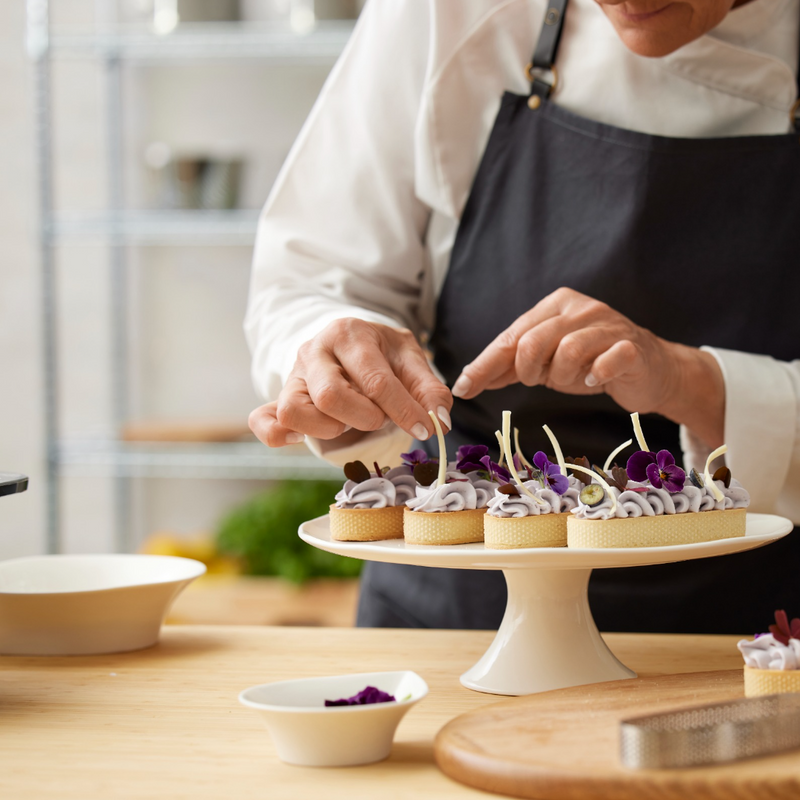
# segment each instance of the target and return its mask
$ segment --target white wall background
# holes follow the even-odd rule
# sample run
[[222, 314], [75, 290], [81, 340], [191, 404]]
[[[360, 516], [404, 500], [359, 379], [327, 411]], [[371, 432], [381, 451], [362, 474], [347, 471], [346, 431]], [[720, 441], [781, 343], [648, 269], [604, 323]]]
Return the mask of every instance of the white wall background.
[[[0, 559], [44, 552], [44, 462], [39, 258], [36, 239], [37, 209], [32, 69], [24, 51], [24, 3], [0, 3], [0, 319], [0, 470], [25, 472], [32, 479], [27, 493], [0, 499]], [[138, 418], [195, 419], [243, 419], [258, 402], [249, 382], [249, 360], [241, 330], [251, 253], [248, 247], [166, 247], [138, 248], [130, 253], [131, 293], [132, 410]], [[221, 147], [240, 154], [246, 162], [242, 206], [258, 208], [329, 71], [321, 67], [271, 67], [262, 63], [209, 62], [176, 66], [126, 66], [124, 82], [127, 203], [141, 208], [149, 189], [142, 154], [151, 141], [164, 141], [176, 151], [212, 152]], [[102, 434], [110, 427], [110, 354], [107, 251], [100, 243], [60, 247], [57, 257], [62, 426], [67, 435]], [[102, 209], [106, 197], [102, 66], [90, 60], [57, 62], [52, 73], [57, 204], [64, 209]], [[210, 530], [228, 507], [259, 490], [258, 483], [243, 481], [140, 480], [135, 481], [134, 535], [138, 541], [157, 529], [187, 534]], [[74, 476], [62, 480], [64, 550], [70, 553], [113, 549], [112, 481]], [[93, 0], [50, 0], [54, 24], [92, 22]]]

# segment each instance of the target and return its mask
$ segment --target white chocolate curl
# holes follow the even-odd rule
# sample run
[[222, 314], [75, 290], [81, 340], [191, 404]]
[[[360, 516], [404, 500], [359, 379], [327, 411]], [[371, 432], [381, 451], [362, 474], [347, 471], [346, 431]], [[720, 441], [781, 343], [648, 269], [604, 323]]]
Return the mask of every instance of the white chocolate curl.
[[603, 466], [603, 471], [607, 474], [612, 464], [615, 457], [623, 450], [627, 447], [632, 444], [632, 440], [630, 439], [623, 443], [611, 452]]
[[553, 446], [557, 463], [562, 473], [565, 477], [567, 476], [565, 460], [559, 444], [555, 436], [546, 424], [542, 427]]
[[529, 469], [533, 470], [533, 465], [527, 460], [521, 450], [519, 443], [519, 429], [515, 427], [514, 430], [514, 443], [516, 455], [519, 457], [520, 461], [523, 465]]
[[634, 412], [630, 415], [632, 421], [636, 438], [639, 445], [640, 449], [646, 452], [650, 452], [645, 441], [639, 418], [638, 412]]
[[723, 500], [724, 497], [721, 491], [717, 486], [710, 473], [710, 465], [715, 459], [727, 452], [727, 445], [723, 444], [709, 455], [705, 465], [704, 476], [705, 485], [709, 488], [718, 502]]
[[524, 484], [517, 472], [513, 460], [510, 443], [510, 434], [511, 412], [508, 410], [504, 410], [502, 416], [502, 433], [503, 447], [506, 457], [508, 468], [518, 485], [518, 489], [524, 492], [532, 498], [538, 505], [544, 505], [543, 501], [536, 497]]
[[605, 490], [607, 495], [611, 500], [610, 513], [612, 517], [616, 513], [617, 505], [617, 500], [615, 495], [612, 491], [611, 487], [599, 474], [594, 471], [575, 464], [568, 464], [567, 467], [571, 469], [583, 472], [593, 477]]
[[436, 431], [439, 450], [439, 468], [437, 482], [437, 486], [441, 487], [445, 484], [447, 465], [447, 457], [443, 431], [438, 418], [432, 410], [428, 412], [432, 420]]

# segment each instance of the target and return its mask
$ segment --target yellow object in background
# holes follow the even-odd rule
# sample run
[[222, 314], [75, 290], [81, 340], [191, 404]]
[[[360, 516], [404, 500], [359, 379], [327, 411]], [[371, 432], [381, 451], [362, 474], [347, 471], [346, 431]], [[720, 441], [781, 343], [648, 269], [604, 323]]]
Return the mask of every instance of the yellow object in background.
[[208, 574], [217, 574], [238, 575], [242, 573], [242, 566], [239, 560], [233, 557], [219, 553], [214, 542], [214, 537], [210, 534], [201, 534], [189, 537], [174, 534], [166, 532], [158, 532], [153, 534], [145, 540], [140, 549], [142, 554], [176, 556], [194, 559], [200, 561], [206, 565]]

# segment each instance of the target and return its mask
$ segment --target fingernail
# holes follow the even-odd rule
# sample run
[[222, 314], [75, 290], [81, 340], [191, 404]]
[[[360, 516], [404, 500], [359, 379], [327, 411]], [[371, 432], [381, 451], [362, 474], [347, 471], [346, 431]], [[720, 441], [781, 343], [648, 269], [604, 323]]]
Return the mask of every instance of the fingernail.
[[343, 431], [343, 433], [350, 431], [352, 429], [352, 425], [346, 425]]
[[585, 385], [588, 387], [592, 387], [597, 386], [599, 382], [597, 378], [590, 372], [586, 375], [585, 380]]
[[411, 432], [415, 439], [421, 441], [427, 440], [429, 437], [429, 433], [425, 426], [420, 423], [418, 423], [412, 428]]
[[448, 429], [452, 429], [452, 426], [450, 416], [446, 408], [440, 405], [437, 410], [437, 415], [440, 421], [444, 423], [448, 428]]
[[468, 393], [472, 385], [472, 382], [470, 378], [463, 374], [462, 374], [455, 383], [452, 390], [452, 394], [457, 397], [462, 397]]
[[296, 444], [304, 441], [305, 437], [303, 434], [295, 432], [291, 432], [286, 435], [285, 440], [287, 444]]

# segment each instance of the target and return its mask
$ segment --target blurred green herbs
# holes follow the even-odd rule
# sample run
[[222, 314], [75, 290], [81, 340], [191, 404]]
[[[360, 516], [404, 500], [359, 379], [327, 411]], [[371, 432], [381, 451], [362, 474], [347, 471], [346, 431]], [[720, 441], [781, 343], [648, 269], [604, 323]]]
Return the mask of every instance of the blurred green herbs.
[[220, 552], [241, 558], [246, 574], [280, 576], [298, 584], [315, 577], [355, 577], [360, 574], [362, 561], [328, 553], [305, 543], [297, 534], [301, 523], [327, 513], [335, 495], [341, 488], [341, 483], [326, 481], [283, 481], [230, 512], [220, 523], [217, 535], [217, 546]]

